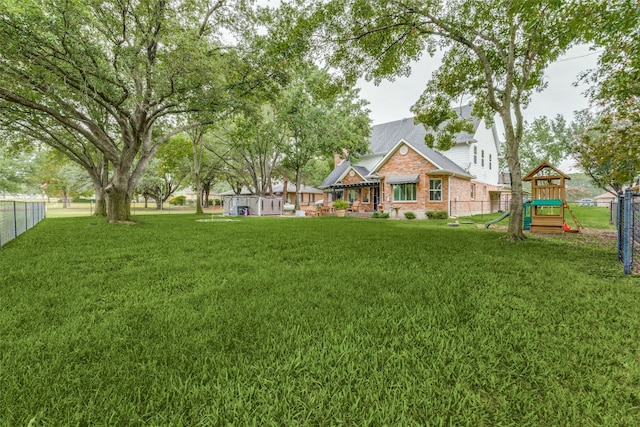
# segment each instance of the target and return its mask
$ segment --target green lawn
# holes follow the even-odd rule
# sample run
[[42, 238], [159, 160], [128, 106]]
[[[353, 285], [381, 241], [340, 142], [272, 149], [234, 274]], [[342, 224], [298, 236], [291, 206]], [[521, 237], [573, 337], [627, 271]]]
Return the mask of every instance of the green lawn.
[[445, 221], [405, 221], [344, 218], [238, 218], [232, 222], [196, 222], [194, 214], [142, 216], [140, 225], [109, 225], [96, 218], [47, 219], [0, 250], [0, 424], [6, 426], [50, 426], [369, 425], [576, 425], [640, 425], [640, 287], [636, 277], [624, 277], [612, 241], [584, 244], [584, 236], [534, 237], [516, 244], [499, 239], [502, 233], [468, 224], [448, 228]]
[[[570, 208], [576, 218], [586, 229], [591, 229], [615, 231], [615, 227], [610, 223], [611, 215], [610, 211], [608, 207], [583, 207], [570, 204]], [[483, 224], [489, 221], [497, 218], [503, 214], [501, 213], [496, 213], [477, 215], [470, 217], [461, 217], [457, 219], [462, 222], [472, 222], [478, 224]], [[565, 209], [565, 220], [571, 228], [577, 228], [575, 223], [569, 212]], [[508, 218], [496, 224], [496, 227], [500, 225], [504, 226], [508, 225]]]

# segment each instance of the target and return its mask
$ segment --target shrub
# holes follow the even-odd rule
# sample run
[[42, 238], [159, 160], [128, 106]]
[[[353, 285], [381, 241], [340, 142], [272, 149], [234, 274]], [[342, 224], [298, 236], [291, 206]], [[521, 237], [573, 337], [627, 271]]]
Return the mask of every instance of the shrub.
[[389, 213], [385, 213], [376, 211], [377, 212], [373, 212], [372, 217], [372, 218], [387, 219], [390, 217]]
[[443, 211], [428, 211], [427, 210], [426, 215], [428, 219], [447, 219], [448, 217], [447, 211], [441, 210]]
[[333, 205], [336, 210], [344, 210], [348, 208], [349, 207], [349, 203], [347, 201], [340, 199], [334, 201]]
[[404, 215], [406, 219], [415, 219], [416, 217], [415, 213], [411, 211], [406, 211], [408, 212], [404, 212]]
[[170, 199], [169, 202], [170, 205], [183, 206], [185, 205], [186, 200], [186, 196], [182, 195], [183, 196], [177, 196]]

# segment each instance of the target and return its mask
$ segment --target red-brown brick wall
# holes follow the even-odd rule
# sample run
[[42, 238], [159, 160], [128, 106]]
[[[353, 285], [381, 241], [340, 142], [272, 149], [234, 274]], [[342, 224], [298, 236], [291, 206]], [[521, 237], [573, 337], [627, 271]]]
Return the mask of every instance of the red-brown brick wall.
[[[437, 210], [443, 209], [447, 202], [431, 203], [428, 201], [429, 193], [429, 182], [427, 174], [434, 169], [434, 165], [429, 162], [413, 149], [409, 147], [408, 152], [403, 155], [398, 149], [377, 172], [380, 176], [385, 178], [385, 180], [393, 176], [418, 174], [419, 178], [417, 186], [416, 202], [411, 201], [407, 202], [393, 200], [393, 194], [392, 185], [385, 183], [383, 191], [385, 210], [389, 210], [392, 206], [403, 211]], [[446, 192], [446, 179], [443, 179], [443, 199]]]
[[[403, 155], [398, 149], [377, 172], [383, 179], [383, 187], [380, 202], [388, 213], [392, 207], [399, 209], [399, 216], [402, 217], [402, 212], [411, 211], [417, 213], [419, 218], [424, 218], [424, 211], [442, 210], [447, 211], [451, 208], [451, 215], [460, 215], [484, 212], [490, 212], [490, 191], [498, 190], [498, 187], [467, 179], [448, 175], [427, 175], [436, 168], [420, 154], [409, 146], [407, 153]], [[393, 176], [415, 174], [419, 176], [416, 194], [416, 201], [393, 201], [392, 185], [384, 183], [388, 179]], [[429, 179], [442, 179], [442, 200], [438, 202], [429, 201]], [[341, 180], [342, 184], [356, 184], [363, 181], [357, 173], [352, 176], [348, 174]], [[364, 210], [369, 211], [373, 210], [373, 190], [371, 190], [370, 197], [371, 203], [361, 205]], [[475, 198], [471, 200], [471, 183], [476, 183]], [[362, 200], [362, 189], [358, 188], [358, 199]], [[328, 204], [328, 193], [324, 194], [324, 203]]]

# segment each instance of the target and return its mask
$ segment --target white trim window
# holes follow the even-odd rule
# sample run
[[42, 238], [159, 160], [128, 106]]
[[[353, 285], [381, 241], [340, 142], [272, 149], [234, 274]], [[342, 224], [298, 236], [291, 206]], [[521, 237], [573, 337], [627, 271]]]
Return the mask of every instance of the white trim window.
[[475, 200], [476, 194], [476, 185], [475, 183], [471, 183], [470, 186], [470, 198], [471, 200]]
[[348, 200], [347, 200], [350, 204], [353, 203], [358, 200], [358, 193], [357, 189], [352, 188], [348, 190], [347, 195]]
[[362, 203], [367, 204], [371, 203], [370, 202], [370, 191], [371, 189], [367, 187], [368, 188], [363, 188], [361, 192], [362, 202]]
[[429, 201], [442, 201], [442, 179], [438, 178], [429, 178]]
[[474, 145], [473, 148], [473, 163], [476, 164], [477, 164], [477, 160], [478, 154], [477, 145]]
[[393, 184], [393, 201], [396, 202], [417, 201], [417, 183], [401, 183], [399, 184]]

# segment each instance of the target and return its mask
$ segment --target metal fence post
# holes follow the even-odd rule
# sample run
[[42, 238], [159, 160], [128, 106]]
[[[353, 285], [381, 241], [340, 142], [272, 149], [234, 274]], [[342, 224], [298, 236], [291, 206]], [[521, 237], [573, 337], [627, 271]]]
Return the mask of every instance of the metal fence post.
[[14, 238], [18, 236], [17, 219], [17, 208], [16, 203], [18, 203], [14, 201], [13, 204], [14, 230]]
[[617, 253], [618, 261], [622, 262], [623, 260], [622, 254], [623, 242], [623, 218], [624, 200], [624, 196], [622, 192], [618, 192], [618, 197], [615, 215], [616, 220], [617, 240]]
[[631, 189], [625, 189], [624, 206], [624, 218], [623, 241], [623, 256], [624, 274], [631, 274], [631, 245], [632, 241], [631, 236], [631, 210], [632, 202]]

